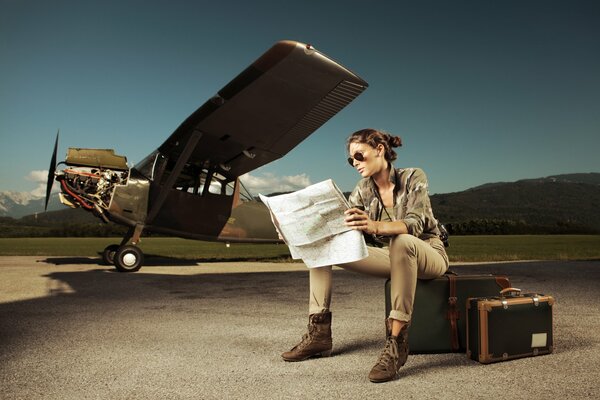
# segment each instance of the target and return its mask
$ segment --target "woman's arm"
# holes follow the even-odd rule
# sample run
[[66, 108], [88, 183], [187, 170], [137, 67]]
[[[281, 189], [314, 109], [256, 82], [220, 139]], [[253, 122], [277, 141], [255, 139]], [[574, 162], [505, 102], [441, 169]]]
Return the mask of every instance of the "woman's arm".
[[407, 210], [403, 220], [407, 228], [409, 234], [418, 237], [423, 233], [429, 223], [429, 219], [433, 217], [428, 191], [428, 181], [425, 172], [419, 168], [415, 168], [407, 183]]
[[357, 208], [351, 208], [345, 211], [346, 216], [345, 221], [346, 225], [355, 230], [359, 230], [369, 234], [373, 234], [386, 236], [390, 236], [409, 233], [407, 226], [403, 220], [395, 221], [377, 221], [371, 220], [366, 212]]
[[346, 211], [346, 225], [356, 230], [360, 230], [368, 234], [373, 234], [385, 236], [391, 236], [401, 234], [410, 234], [418, 237], [422, 234], [432, 212], [428, 192], [428, 183], [427, 178], [423, 170], [415, 168], [407, 182], [407, 211], [404, 219], [395, 221], [375, 221], [370, 219], [367, 213], [356, 208], [352, 208]]

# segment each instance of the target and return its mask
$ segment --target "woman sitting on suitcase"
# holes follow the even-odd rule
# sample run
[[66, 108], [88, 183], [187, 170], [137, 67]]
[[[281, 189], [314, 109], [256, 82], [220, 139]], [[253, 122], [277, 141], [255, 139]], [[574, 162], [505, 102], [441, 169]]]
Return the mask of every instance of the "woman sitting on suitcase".
[[[417, 279], [432, 279], [443, 275], [448, 267], [448, 259], [430, 203], [427, 180], [423, 170], [416, 168], [395, 169], [392, 165], [397, 156], [393, 148], [401, 146], [401, 138], [373, 129], [364, 129], [354, 133], [347, 139], [348, 162], [363, 176], [348, 199], [352, 207], [346, 211], [345, 224], [353, 229], [362, 231], [367, 238], [369, 256], [361, 261], [338, 265], [346, 269], [391, 279], [391, 295], [392, 309], [387, 321], [388, 335], [384, 349], [368, 377], [373, 382], [385, 382], [395, 378], [400, 367], [404, 365], [408, 356], [408, 328], [410, 323]], [[301, 342], [282, 356], [286, 361], [300, 361], [316, 356], [330, 356], [332, 348], [330, 303], [332, 267], [309, 268], [310, 279], [309, 316], [308, 333], [304, 335]]]

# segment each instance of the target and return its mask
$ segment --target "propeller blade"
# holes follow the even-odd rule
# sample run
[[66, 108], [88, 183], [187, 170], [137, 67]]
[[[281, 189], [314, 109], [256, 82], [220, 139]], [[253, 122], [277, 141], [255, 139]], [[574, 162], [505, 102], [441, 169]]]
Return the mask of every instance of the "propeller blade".
[[47, 208], [52, 188], [54, 180], [54, 175], [56, 168], [56, 161], [58, 146], [59, 135], [59, 131], [57, 131], [56, 138], [49, 169], [48, 176], [46, 192], [45, 207], [46, 212]]

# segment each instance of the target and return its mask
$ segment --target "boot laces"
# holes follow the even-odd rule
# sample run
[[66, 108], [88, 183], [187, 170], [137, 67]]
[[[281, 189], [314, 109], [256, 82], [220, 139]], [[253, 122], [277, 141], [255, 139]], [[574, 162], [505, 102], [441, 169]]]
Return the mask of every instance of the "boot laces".
[[308, 333], [305, 333], [302, 337], [302, 339], [300, 343], [293, 348], [295, 349], [301, 350], [305, 347], [311, 343], [312, 338], [313, 334], [316, 329], [316, 328], [313, 324], [309, 324], [308, 327]]
[[397, 361], [399, 357], [398, 349], [398, 345], [395, 338], [390, 335], [387, 339], [385, 347], [379, 358], [376, 365], [384, 368], [385, 370], [391, 363], [395, 364], [392, 367], [394, 368]]

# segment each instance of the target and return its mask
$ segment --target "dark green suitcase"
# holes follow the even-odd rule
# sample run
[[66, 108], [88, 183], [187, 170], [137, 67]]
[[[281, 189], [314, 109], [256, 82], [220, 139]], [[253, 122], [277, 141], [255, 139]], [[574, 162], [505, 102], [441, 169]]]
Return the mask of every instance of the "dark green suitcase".
[[554, 302], [554, 297], [540, 294], [527, 294], [521, 295], [519, 289], [510, 288], [502, 291], [500, 297], [478, 298], [469, 299], [467, 306], [467, 357], [483, 363], [489, 363], [509, 360], [517, 358], [547, 354], [553, 351], [552, 313]]
[[[508, 277], [504, 276], [484, 275], [458, 275], [450, 273], [432, 280], [418, 280], [409, 335], [410, 353], [433, 353], [466, 352], [466, 317], [465, 313], [467, 299], [473, 297], [497, 296], [501, 290], [510, 287]], [[390, 280], [385, 282], [386, 319], [391, 311]]]

